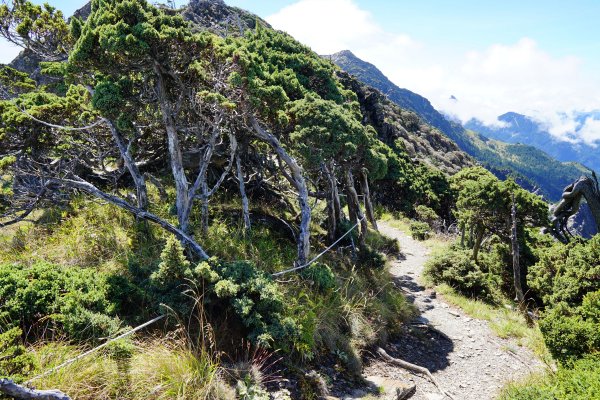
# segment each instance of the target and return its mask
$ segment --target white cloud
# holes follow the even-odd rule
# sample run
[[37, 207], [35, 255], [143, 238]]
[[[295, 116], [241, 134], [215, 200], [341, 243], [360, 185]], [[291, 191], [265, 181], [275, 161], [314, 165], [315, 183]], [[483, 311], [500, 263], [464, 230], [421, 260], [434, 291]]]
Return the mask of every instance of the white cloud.
[[19, 53], [23, 49], [8, 42], [4, 40], [4, 39], [0, 39], [0, 64], [7, 64], [11, 62]]
[[414, 45], [412, 39], [405, 35], [395, 35], [384, 32], [375, 22], [371, 14], [361, 9], [351, 0], [303, 0], [286, 7], [266, 19], [276, 28], [286, 31], [302, 42], [309, 45], [315, 51], [320, 54], [330, 54], [346, 49], [364, 49], [368, 47], [378, 47], [382, 45], [392, 45], [398, 48]]
[[600, 120], [590, 117], [585, 120], [583, 125], [578, 132], [578, 136], [587, 144], [591, 144], [595, 147], [599, 144], [600, 140]]
[[[531, 38], [523, 38], [512, 44], [491, 44], [484, 50], [462, 53], [453, 53], [444, 48], [443, 37], [437, 44], [425, 44], [407, 34], [388, 33], [380, 27], [370, 13], [362, 9], [352, 0], [301, 0], [266, 18], [274, 27], [286, 31], [321, 54], [330, 54], [347, 48], [364, 60], [374, 64], [395, 83], [426, 97], [440, 110], [453, 115], [463, 121], [475, 117], [489, 124], [498, 124], [496, 117], [508, 111], [512, 111], [532, 116], [546, 124], [551, 133], [564, 140], [584, 140], [588, 143], [598, 137], [599, 125], [592, 121], [574, 138], [573, 134], [578, 125], [574, 118], [575, 111], [589, 111], [600, 108], [600, 81], [594, 76], [585, 75], [583, 61], [573, 56], [555, 57], [545, 51]], [[453, 94], [459, 101], [450, 100]]]

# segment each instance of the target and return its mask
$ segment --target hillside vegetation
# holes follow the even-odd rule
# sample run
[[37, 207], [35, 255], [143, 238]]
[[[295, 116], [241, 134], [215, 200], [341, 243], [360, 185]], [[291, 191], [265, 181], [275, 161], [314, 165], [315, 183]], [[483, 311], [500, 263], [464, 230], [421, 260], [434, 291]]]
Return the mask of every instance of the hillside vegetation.
[[[574, 365], [590, 377], [597, 373], [598, 331], [598, 238], [559, 243], [539, 231], [548, 225], [548, 204], [510, 179], [502, 180], [473, 162], [458, 146], [412, 111], [400, 108], [284, 33], [276, 31], [251, 14], [216, 1], [194, 1], [182, 11], [151, 4], [144, 0], [96, 0], [68, 20], [58, 9], [22, 1], [0, 5], [0, 35], [27, 50], [28, 69], [0, 66], [0, 376], [64, 392], [81, 399], [267, 399], [276, 390], [282, 398], [312, 399], [327, 396], [327, 386], [348, 389], [362, 384], [363, 359], [375, 348], [403, 335], [417, 312], [393, 281], [386, 258], [400, 255], [399, 243], [379, 233], [376, 222], [384, 215], [407, 215], [413, 237], [421, 241], [439, 231], [457, 242], [427, 266], [431, 280], [496, 307], [517, 296], [520, 313], [541, 309], [539, 325], [547, 346], [558, 364], [563, 387], [573, 385], [567, 369]], [[51, 368], [110, 340], [100, 352], [55, 371]], [[155, 323], [124, 339], [111, 340], [148, 320]]]

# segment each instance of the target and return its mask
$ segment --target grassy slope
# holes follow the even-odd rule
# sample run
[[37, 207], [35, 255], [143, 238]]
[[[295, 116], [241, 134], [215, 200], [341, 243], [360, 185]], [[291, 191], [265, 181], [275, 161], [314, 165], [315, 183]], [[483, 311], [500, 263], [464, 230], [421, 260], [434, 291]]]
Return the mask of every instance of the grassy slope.
[[[62, 371], [42, 379], [36, 384], [41, 388], [60, 388], [75, 398], [96, 399], [119, 396], [125, 399], [158, 398], [201, 398], [208, 393], [224, 392], [222, 398], [231, 398], [231, 390], [226, 388], [223, 365], [236, 358], [234, 354], [228, 356], [218, 353], [217, 349], [198, 345], [198, 338], [188, 336], [183, 322], [177, 330], [171, 323], [166, 330], [158, 326], [143, 331], [134, 338], [126, 362], [119, 359], [119, 350], [111, 349], [76, 363]], [[289, 313], [310, 318], [312, 350], [304, 355], [283, 355], [286, 362], [305, 366], [324, 357], [338, 359], [341, 368], [356, 374], [360, 369], [362, 348], [394, 332], [414, 311], [401, 294], [393, 289], [386, 270], [358, 266], [351, 262], [347, 253], [329, 252], [320, 261], [332, 267], [336, 276], [335, 290], [322, 293], [308, 280], [298, 273], [286, 275], [278, 286], [289, 303]], [[75, 267], [87, 268], [128, 277], [132, 266], [144, 268], [151, 271], [156, 268], [167, 235], [152, 225], [143, 232], [131, 216], [112, 206], [80, 198], [64, 209], [48, 210], [34, 216], [35, 222], [24, 222], [0, 231], [0, 263], [14, 263], [32, 265], [39, 261], [49, 261], [61, 268]], [[292, 267], [296, 252], [294, 243], [266, 226], [256, 223], [249, 237], [237, 222], [236, 199], [221, 199], [215, 203], [208, 235], [201, 240], [210, 254], [228, 260], [250, 260], [261, 269], [270, 272]], [[37, 365], [30, 377], [42, 372], [89, 347], [86, 343], [74, 344], [59, 337], [34, 343], [28, 348], [34, 355]], [[393, 242], [371, 231], [367, 241], [375, 249], [393, 251]], [[169, 212], [170, 206], [160, 203], [156, 193], [151, 193], [155, 212], [168, 219], [174, 218]], [[318, 240], [323, 235], [317, 224], [312, 226], [314, 254], [326, 247]], [[233, 333], [241, 338], [241, 333], [225, 332], [217, 325], [211, 343]], [[314, 220], [318, 223], [323, 217], [317, 208]], [[281, 213], [263, 206], [262, 212]], [[138, 316], [144, 322], [149, 316]]]

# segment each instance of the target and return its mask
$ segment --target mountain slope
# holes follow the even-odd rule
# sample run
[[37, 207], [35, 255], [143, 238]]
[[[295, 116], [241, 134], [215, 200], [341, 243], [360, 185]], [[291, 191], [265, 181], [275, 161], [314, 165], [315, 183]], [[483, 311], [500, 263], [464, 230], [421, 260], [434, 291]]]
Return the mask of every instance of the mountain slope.
[[540, 192], [553, 201], [558, 200], [562, 194], [563, 188], [587, 171], [583, 166], [573, 163], [562, 163], [540, 150], [532, 146], [510, 144], [490, 139], [484, 136], [465, 129], [461, 126], [448, 120], [432, 106], [427, 99], [406, 89], [401, 89], [394, 84], [380, 71], [373, 65], [360, 59], [347, 50], [325, 57], [330, 59], [344, 70], [356, 76], [359, 80], [380, 90], [387, 95], [389, 99], [401, 107], [406, 108], [416, 113], [424, 120], [440, 130], [457, 144], [462, 149], [499, 177], [514, 176], [521, 185], [530, 190]]
[[[591, 146], [581, 142], [575, 143], [568, 141], [561, 141], [547, 131], [543, 124], [528, 116], [512, 112], [508, 112], [498, 117], [498, 121], [503, 122], [503, 126], [488, 126], [475, 119], [470, 120], [465, 124], [466, 128], [483, 134], [488, 137], [510, 143], [521, 143], [533, 146], [546, 152], [560, 161], [576, 161], [595, 170], [600, 170], [600, 152]], [[588, 119], [597, 120], [597, 113], [581, 113], [576, 119], [578, 124], [576, 132], [582, 128]]]

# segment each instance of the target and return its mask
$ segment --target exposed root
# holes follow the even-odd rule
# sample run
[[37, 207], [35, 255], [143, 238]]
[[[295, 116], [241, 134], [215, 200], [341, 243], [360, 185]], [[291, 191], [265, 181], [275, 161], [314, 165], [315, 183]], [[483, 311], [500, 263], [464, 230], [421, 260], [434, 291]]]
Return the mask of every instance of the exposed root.
[[446, 396], [451, 399], [455, 400], [454, 397], [445, 391], [444, 391], [428, 369], [408, 362], [397, 358], [391, 357], [385, 350], [378, 346], [377, 353], [387, 362], [396, 365], [407, 370], [427, 376], [431, 382], [435, 385], [442, 395]]

